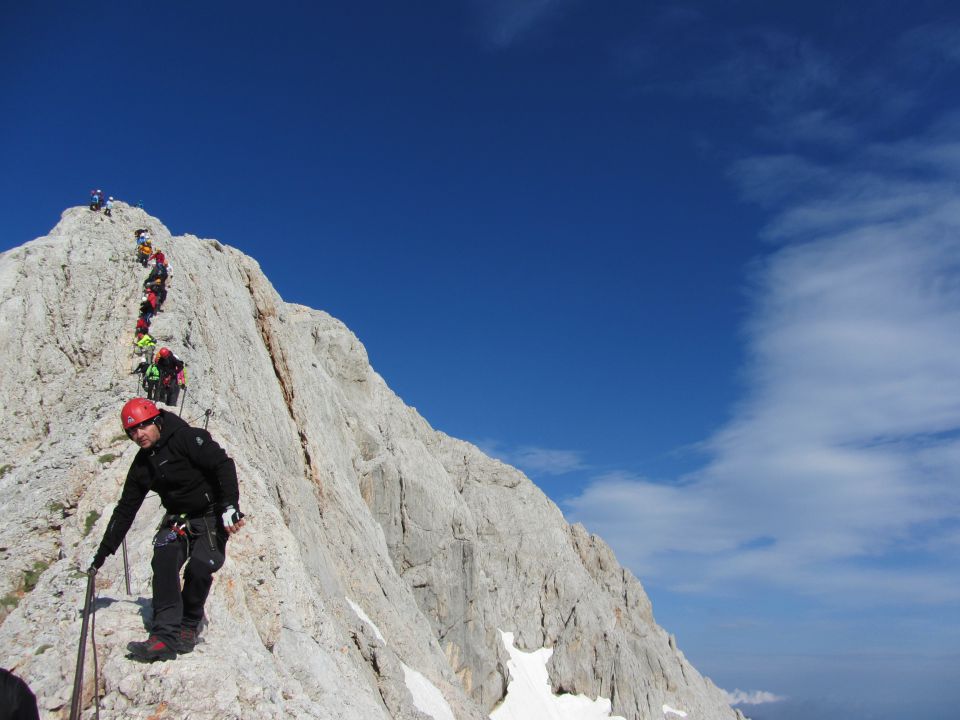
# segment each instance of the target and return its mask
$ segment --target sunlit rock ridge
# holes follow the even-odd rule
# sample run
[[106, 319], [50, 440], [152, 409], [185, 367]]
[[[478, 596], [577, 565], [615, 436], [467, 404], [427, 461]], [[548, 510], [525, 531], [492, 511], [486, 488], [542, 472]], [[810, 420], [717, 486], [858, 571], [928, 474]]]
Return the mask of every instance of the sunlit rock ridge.
[[[613, 714], [633, 720], [663, 718], [665, 705], [698, 719], [737, 718], [719, 689], [697, 672], [655, 621], [645, 591], [600, 539], [566, 522], [558, 508], [522, 473], [433, 428], [371, 369], [364, 347], [342, 323], [322, 311], [283, 302], [253, 259], [219, 241], [172, 235], [159, 220], [121, 203], [110, 218], [83, 208], [68, 209], [51, 233], [0, 255], [0, 469], [0, 597], [0, 664], [26, 679], [38, 697], [42, 718], [68, 716], [86, 578], [77, 571], [89, 565], [136, 449], [120, 432], [117, 409], [136, 392], [131, 343], [145, 270], [133, 262], [135, 228], [147, 227], [172, 266], [168, 301], [152, 325], [159, 344], [169, 346], [189, 364], [183, 418], [201, 425], [209, 408], [209, 429], [236, 461], [248, 526], [228, 544], [228, 562], [216, 577], [207, 608], [209, 626], [195, 652], [168, 663], [141, 665], [126, 658], [126, 642], [145, 637], [143, 619], [149, 611], [151, 536], [160, 514], [156, 496], [148, 497], [128, 537], [132, 594], [126, 593], [120, 552], [109, 559], [97, 578], [96, 644], [103, 718], [440, 718], [413, 693], [409, 672], [419, 673], [457, 720], [480, 720], [492, 712], [507, 691], [509, 658], [498, 631], [512, 633], [520, 649], [553, 648], [548, 668], [553, 691], [611, 699]], [[83, 717], [94, 717], [94, 671], [88, 648]]]

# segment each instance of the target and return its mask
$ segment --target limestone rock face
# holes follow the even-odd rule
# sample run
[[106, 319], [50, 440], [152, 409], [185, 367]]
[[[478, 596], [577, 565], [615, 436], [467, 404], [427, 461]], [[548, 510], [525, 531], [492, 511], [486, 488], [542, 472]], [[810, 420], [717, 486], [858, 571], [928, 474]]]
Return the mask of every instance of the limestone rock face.
[[[631, 720], [661, 718], [663, 705], [684, 709], [690, 718], [736, 719], [719, 690], [692, 667], [655, 619], [643, 588], [600, 539], [566, 523], [557, 507], [519, 471], [482, 454], [476, 447], [438, 432], [396, 396], [370, 366], [363, 345], [343, 324], [323, 312], [283, 302], [252, 258], [214, 240], [171, 235], [161, 221], [119, 202], [111, 219], [83, 208], [68, 209], [50, 234], [0, 255], [0, 513], [0, 664], [26, 679], [38, 697], [43, 718], [67, 717], [71, 694], [87, 568], [106, 526], [136, 448], [119, 431], [118, 408], [138, 390], [131, 344], [145, 270], [133, 262], [134, 229], [146, 226], [171, 264], [168, 300], [153, 324], [154, 336], [187, 362], [188, 387], [181, 415], [193, 424], [204, 424], [236, 461], [248, 525], [228, 544], [228, 561], [216, 577], [207, 608], [209, 624], [196, 651], [173, 662], [142, 665], [126, 659], [126, 642], [143, 639], [150, 610], [150, 538], [161, 511], [156, 496], [149, 496], [128, 536], [131, 594], [126, 592], [120, 552], [97, 575], [96, 641], [102, 714], [107, 718], [390, 718], [425, 720], [404, 681], [405, 667], [421, 673], [442, 693], [457, 720], [484, 719], [506, 691], [506, 658], [497, 630], [512, 631], [520, 648], [554, 647], [549, 669], [554, 690], [611, 698], [614, 712]], [[88, 649], [83, 714], [92, 718], [94, 683], [92, 654]], [[372, 622], [359, 618], [352, 601]]]

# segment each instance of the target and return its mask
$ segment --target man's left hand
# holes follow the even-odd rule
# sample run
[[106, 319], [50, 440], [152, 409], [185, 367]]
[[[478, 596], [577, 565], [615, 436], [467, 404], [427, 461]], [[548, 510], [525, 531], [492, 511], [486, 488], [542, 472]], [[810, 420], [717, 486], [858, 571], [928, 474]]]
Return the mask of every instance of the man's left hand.
[[240, 530], [245, 523], [244, 519], [244, 515], [233, 506], [226, 506], [222, 515], [222, 522], [228, 534], [233, 534]]

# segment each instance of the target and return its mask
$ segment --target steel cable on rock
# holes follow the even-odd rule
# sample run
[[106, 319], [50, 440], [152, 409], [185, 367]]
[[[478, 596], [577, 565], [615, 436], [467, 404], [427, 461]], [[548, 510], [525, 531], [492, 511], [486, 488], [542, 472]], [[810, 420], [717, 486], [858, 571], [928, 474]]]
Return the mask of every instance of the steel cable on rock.
[[87, 572], [87, 583], [84, 600], [83, 616], [81, 626], [81, 636], [78, 651], [70, 713], [70, 720], [80, 720], [82, 709], [83, 672], [87, 637], [88, 621], [90, 622], [91, 636], [91, 641], [93, 648], [94, 670], [94, 692], [97, 720], [99, 720], [99, 667], [94, 636], [95, 632], [95, 579], [97, 571], [92, 565]]
[[94, 587], [94, 596], [91, 605], [91, 645], [93, 658], [94, 676], [94, 688], [95, 714], [96, 720], [100, 720], [99, 667], [97, 649], [95, 638], [95, 633], [96, 627], [95, 622], [97, 597], [95, 585]]

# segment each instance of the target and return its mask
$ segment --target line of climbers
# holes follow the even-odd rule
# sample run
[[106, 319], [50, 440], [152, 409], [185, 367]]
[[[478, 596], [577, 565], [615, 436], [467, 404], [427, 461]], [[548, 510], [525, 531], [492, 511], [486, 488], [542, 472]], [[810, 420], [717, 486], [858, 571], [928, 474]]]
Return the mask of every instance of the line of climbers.
[[[148, 230], [137, 230], [137, 261], [146, 267], [154, 263], [145, 282], [136, 329], [135, 353], [145, 357], [133, 372], [141, 372], [148, 398], [136, 397], [127, 401], [121, 411], [121, 426], [128, 437], [140, 448], [131, 464], [122, 491], [97, 550], [87, 570], [92, 590], [94, 577], [107, 558], [120, 547], [148, 492], [157, 492], [165, 512], [153, 540], [152, 618], [149, 622], [150, 634], [146, 641], [128, 643], [129, 658], [144, 662], [171, 659], [194, 650], [205, 619], [204, 606], [213, 582], [213, 574], [225, 563], [227, 539], [245, 525], [244, 516], [239, 509], [239, 486], [234, 462], [205, 428], [194, 428], [171, 411], [158, 408], [153, 399], [175, 406], [181, 388], [185, 388], [184, 362], [165, 346], [154, 353], [156, 343], [150, 335], [150, 323], [165, 301], [170, 272], [165, 256], [150, 245]], [[75, 682], [75, 699], [82, 684], [82, 671], [79, 682]], [[103, 193], [97, 191], [97, 204], [97, 210]], [[6, 717], [0, 702], [0, 720]], [[99, 717], [99, 691], [96, 711]]]
[[[104, 192], [100, 189], [90, 190], [90, 196], [89, 209], [92, 211], [100, 211], [102, 208], [104, 216], [111, 217], [114, 201], [114, 197], [110, 196], [104, 199]], [[138, 202], [136, 207], [142, 209], [142, 202]]]
[[135, 331], [135, 354], [143, 358], [131, 373], [140, 375], [140, 385], [145, 392], [147, 399], [176, 407], [181, 390], [186, 387], [185, 362], [167, 347], [156, 348], [156, 342], [150, 332], [151, 324], [156, 314], [160, 312], [167, 296], [167, 287], [170, 275], [170, 266], [163, 252], [153, 248], [148, 229], [139, 229], [135, 231], [136, 243], [135, 260], [144, 267], [152, 267], [143, 285], [143, 289]]

